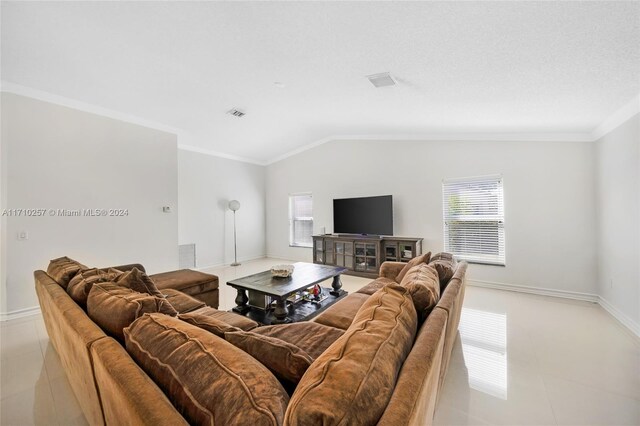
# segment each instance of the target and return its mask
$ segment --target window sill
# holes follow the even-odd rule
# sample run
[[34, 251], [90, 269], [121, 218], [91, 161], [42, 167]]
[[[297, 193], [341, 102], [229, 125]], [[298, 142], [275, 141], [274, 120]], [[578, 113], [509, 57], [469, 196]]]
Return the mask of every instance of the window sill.
[[295, 245], [289, 244], [289, 247], [298, 248], [313, 248], [313, 246], [311, 245]]
[[463, 261], [464, 261], [470, 264], [493, 266], [506, 267], [506, 263], [495, 262], [487, 261], [469, 260], [462, 258], [460, 258], [456, 260]]

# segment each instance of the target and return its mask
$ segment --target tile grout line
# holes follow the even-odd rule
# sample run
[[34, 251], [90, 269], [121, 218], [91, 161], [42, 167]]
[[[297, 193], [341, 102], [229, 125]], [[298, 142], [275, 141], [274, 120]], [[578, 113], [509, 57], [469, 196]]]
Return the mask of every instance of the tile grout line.
[[[38, 336], [38, 345], [40, 349], [43, 360], [43, 365], [47, 378], [47, 382], [52, 401], [53, 401], [53, 407], [55, 412], [56, 418], [56, 423], [61, 425], [60, 418], [60, 414], [58, 411], [58, 405], [54, 396], [54, 392], [52, 386], [52, 381], [50, 375], [49, 370], [47, 366], [45, 352], [41, 344], [42, 339], [40, 333], [36, 324], [37, 319], [33, 319], [33, 323], [36, 330], [36, 336]], [[49, 340], [48, 332], [47, 334], [46, 339]], [[39, 317], [44, 321], [42, 316]]]

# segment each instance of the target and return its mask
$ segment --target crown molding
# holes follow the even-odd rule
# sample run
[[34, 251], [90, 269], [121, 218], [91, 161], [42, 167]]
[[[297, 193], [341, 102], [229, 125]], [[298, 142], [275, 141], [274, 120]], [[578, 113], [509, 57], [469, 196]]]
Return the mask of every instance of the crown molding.
[[0, 91], [15, 94], [50, 103], [86, 112], [153, 129], [170, 133], [175, 134], [179, 140], [177, 149], [194, 152], [206, 155], [264, 166], [267, 164], [258, 160], [199, 148], [195, 146], [180, 143], [180, 139], [187, 139], [188, 132], [182, 129], [170, 126], [140, 117], [69, 98], [48, 92], [3, 80], [0, 83]]
[[596, 141], [605, 135], [618, 127], [632, 117], [640, 112], [640, 93], [627, 103], [617, 110], [615, 111], [598, 126], [591, 133], [592, 140]]
[[551, 142], [594, 142], [616, 128], [634, 115], [640, 112], [640, 94], [636, 95], [633, 99], [613, 113], [591, 132], [578, 133], [564, 132], [506, 132], [502, 133], [478, 132], [410, 134], [405, 135], [399, 134], [386, 135], [382, 134], [356, 135], [331, 135], [284, 153], [267, 161], [244, 157], [206, 149], [180, 142], [180, 140], [191, 139], [185, 130], [143, 118], [36, 89], [6, 81], [0, 81], [0, 91], [19, 95], [63, 106], [170, 133], [176, 134], [178, 138], [177, 149], [262, 166], [266, 166], [296, 155], [332, 141], [343, 140], [347, 141], [360, 140], [401, 142], [406, 141], [506, 141], [517, 142], [522, 141]]
[[134, 124], [153, 129], [175, 134], [177, 135], [182, 132], [180, 129], [132, 115], [84, 102], [36, 89], [6, 81], [0, 81], [0, 89], [2, 92], [11, 93], [66, 107]]
[[400, 134], [340, 135], [334, 135], [326, 137], [288, 152], [273, 158], [265, 163], [269, 165], [319, 146], [329, 142], [341, 140], [346, 141], [360, 140], [373, 141], [388, 141], [401, 142], [424, 141], [498, 141], [521, 142], [592, 142], [593, 140], [591, 133], [553, 133], [549, 132], [545, 133], [527, 132], [518, 133], [514, 132], [508, 133], [470, 132], [462, 133], [443, 133], [409, 134], [404, 135]]
[[268, 164], [254, 159], [223, 153], [215, 151], [209, 150], [204, 149], [190, 145], [179, 144], [178, 147], [179, 150], [187, 151], [221, 158], [242, 162], [256, 165], [265, 166]]

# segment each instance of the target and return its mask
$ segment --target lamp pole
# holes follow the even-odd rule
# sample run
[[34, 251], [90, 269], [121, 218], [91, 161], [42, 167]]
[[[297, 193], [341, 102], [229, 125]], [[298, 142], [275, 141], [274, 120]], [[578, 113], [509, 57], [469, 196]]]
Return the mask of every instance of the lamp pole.
[[240, 264], [237, 260], [237, 248], [236, 225], [236, 212], [240, 207], [240, 203], [236, 200], [231, 200], [229, 203], [229, 209], [233, 211], [233, 218], [234, 240], [234, 262], [230, 264], [232, 265], [230, 266], [239, 266]]

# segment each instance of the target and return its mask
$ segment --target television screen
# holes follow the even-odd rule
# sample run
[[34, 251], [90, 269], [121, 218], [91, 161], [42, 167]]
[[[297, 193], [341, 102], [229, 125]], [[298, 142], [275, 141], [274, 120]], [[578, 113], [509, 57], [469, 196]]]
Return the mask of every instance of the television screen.
[[393, 218], [392, 195], [385, 196], [365, 197], [359, 198], [333, 199], [334, 233], [362, 234], [383, 235], [393, 235]]

